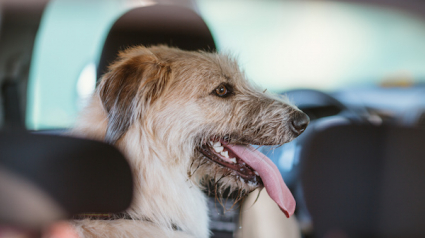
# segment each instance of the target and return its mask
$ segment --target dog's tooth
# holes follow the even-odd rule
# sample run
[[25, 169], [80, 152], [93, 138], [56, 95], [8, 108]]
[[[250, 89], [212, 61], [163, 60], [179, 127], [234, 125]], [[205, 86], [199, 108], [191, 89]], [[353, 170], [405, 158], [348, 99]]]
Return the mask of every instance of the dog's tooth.
[[254, 171], [255, 175], [259, 176], [259, 173], [256, 171]]
[[217, 142], [215, 142], [213, 146], [216, 147], [220, 147], [221, 146], [221, 142], [219, 141]]
[[218, 147], [213, 147], [214, 150], [218, 153], [222, 152], [224, 148], [225, 147], [220, 146], [216, 146]]
[[214, 146], [214, 142], [213, 141], [209, 141], [210, 145], [213, 146]]
[[228, 153], [228, 151], [223, 151], [222, 150], [221, 155], [227, 158], [229, 158]]
[[230, 158], [230, 161], [234, 163], [236, 163], [236, 158]]

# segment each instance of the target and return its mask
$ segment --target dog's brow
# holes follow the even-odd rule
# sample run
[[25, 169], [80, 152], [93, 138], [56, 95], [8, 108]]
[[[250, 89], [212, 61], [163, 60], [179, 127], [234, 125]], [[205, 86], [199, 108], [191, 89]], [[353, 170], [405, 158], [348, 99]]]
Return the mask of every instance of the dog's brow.
[[230, 81], [231, 78], [227, 75], [223, 75], [224, 78], [228, 81]]

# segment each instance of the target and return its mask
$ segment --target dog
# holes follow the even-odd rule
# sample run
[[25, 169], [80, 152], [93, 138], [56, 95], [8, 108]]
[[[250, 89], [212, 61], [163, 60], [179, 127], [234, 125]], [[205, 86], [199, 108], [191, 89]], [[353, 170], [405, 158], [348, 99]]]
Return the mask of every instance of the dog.
[[135, 181], [134, 198], [131, 206], [126, 212], [127, 219], [101, 220], [85, 219], [72, 223], [81, 237], [188, 237], [209, 238], [207, 197], [203, 191], [206, 183], [213, 181], [218, 193], [227, 188], [243, 197], [257, 188], [265, 187], [270, 196], [288, 217], [295, 211], [295, 201], [275, 165], [264, 155], [249, 145], [281, 145], [294, 139], [305, 130], [309, 122], [309, 118], [286, 99], [261, 91], [249, 83], [233, 58], [224, 54], [204, 52], [191, 52], [165, 46], [136, 46], [120, 52], [117, 60], [109, 66], [109, 70], [102, 78], [89, 104], [83, 111], [72, 133], [78, 136], [107, 142], [119, 148], [129, 160]]

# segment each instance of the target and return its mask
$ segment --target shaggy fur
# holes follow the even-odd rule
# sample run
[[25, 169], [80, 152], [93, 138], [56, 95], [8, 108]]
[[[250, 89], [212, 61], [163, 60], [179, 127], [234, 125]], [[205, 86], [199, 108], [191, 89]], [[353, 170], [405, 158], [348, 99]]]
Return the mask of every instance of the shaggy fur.
[[[201, 52], [189, 52], [163, 46], [147, 48], [141, 46], [132, 48], [120, 53], [117, 61], [110, 66], [109, 72], [104, 75], [89, 105], [84, 111], [73, 132], [76, 135], [99, 140], [104, 140], [117, 146], [127, 157], [132, 167], [136, 183], [133, 205], [126, 211], [134, 220], [93, 221], [89, 220], [76, 221], [75, 226], [82, 237], [193, 237], [202, 238], [209, 237], [208, 222], [207, 199], [202, 190], [205, 181], [214, 180], [218, 190], [228, 187], [240, 191], [241, 196], [257, 188], [259, 184], [247, 183], [230, 170], [213, 162], [200, 153], [199, 148], [206, 144], [212, 138], [219, 138], [232, 143], [266, 145], [280, 145], [290, 141], [297, 136], [288, 128], [292, 115], [300, 110], [284, 100], [260, 91], [249, 84], [233, 59], [225, 55]], [[230, 92], [224, 97], [217, 96], [217, 88], [223, 85]]]

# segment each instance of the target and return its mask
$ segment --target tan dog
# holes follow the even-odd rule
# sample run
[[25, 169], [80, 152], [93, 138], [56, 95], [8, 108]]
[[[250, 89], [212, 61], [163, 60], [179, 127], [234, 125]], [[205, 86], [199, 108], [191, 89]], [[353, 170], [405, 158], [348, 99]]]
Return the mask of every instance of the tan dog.
[[248, 145], [281, 145], [292, 140], [304, 131], [308, 123], [308, 117], [286, 101], [257, 90], [248, 83], [235, 61], [227, 56], [214, 53], [196, 52], [188, 52], [163, 46], [149, 48], [141, 47], [131, 48], [119, 54], [119, 59], [109, 67], [109, 72], [104, 75], [89, 105], [84, 111], [73, 133], [80, 136], [106, 141], [117, 146], [127, 157], [132, 166], [136, 182], [134, 200], [131, 207], [127, 212], [132, 219], [122, 219], [106, 221], [94, 220], [75, 221], [75, 226], [82, 237], [191, 237], [204, 238], [209, 236], [206, 196], [202, 191], [202, 183], [213, 179], [220, 190], [229, 187], [234, 190], [239, 190], [242, 197], [259, 187], [265, 186], [270, 196], [288, 217], [294, 212], [295, 202], [290, 192], [285, 185], [277, 169], [269, 159]]

